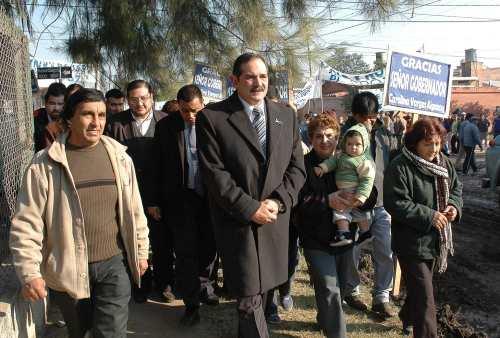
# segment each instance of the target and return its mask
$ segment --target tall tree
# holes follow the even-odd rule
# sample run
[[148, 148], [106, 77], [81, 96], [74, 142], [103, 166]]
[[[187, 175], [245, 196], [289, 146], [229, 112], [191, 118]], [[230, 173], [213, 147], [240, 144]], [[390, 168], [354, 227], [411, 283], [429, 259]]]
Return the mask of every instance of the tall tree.
[[343, 47], [334, 47], [330, 55], [325, 62], [330, 66], [339, 71], [344, 73], [355, 74], [367, 73], [371, 70], [369, 65], [364, 60], [361, 54], [347, 52], [347, 48]]
[[[43, 4], [53, 13], [63, 11], [67, 21], [69, 36], [64, 47], [74, 61], [91, 65], [97, 71], [120, 82], [137, 77], [142, 77], [151, 81], [162, 93], [170, 93], [183, 83], [190, 80], [193, 62], [204, 62], [215, 66], [224, 75], [228, 75], [235, 56], [243, 51], [253, 51], [261, 53], [271, 65], [270, 69], [289, 68], [292, 83], [302, 78], [302, 72], [324, 50], [315, 42], [319, 19], [324, 18], [334, 12], [338, 1], [334, 0], [320, 1], [324, 10], [318, 11], [316, 6], [319, 1], [303, 0], [86, 0], [48, 0], [42, 1], [32, 0], [32, 5]], [[411, 4], [417, 0], [361, 0], [357, 5], [359, 14], [372, 20], [373, 26], [390, 16], [401, 6]], [[26, 8], [25, 0], [15, 0], [13, 8]], [[11, 4], [13, 0], [0, 0], [0, 4]]]

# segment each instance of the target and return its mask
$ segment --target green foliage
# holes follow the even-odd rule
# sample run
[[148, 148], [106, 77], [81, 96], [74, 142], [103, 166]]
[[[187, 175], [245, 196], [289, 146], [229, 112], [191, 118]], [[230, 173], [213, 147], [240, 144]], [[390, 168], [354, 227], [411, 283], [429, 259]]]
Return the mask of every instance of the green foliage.
[[[102, 73], [104, 78], [111, 78], [118, 84], [136, 78], [143, 78], [151, 82], [159, 93], [167, 95], [184, 83], [192, 81], [193, 63], [200, 62], [215, 66], [223, 76], [229, 76], [233, 59], [243, 51], [259, 52], [269, 64], [271, 71], [285, 68], [289, 70], [291, 86], [297, 85], [303, 78], [303, 71], [308, 69], [310, 64], [316, 64], [324, 54], [324, 49], [315, 42], [319, 20], [326, 12], [318, 13], [310, 0], [86, 0], [44, 0], [45, 5], [51, 13], [58, 14], [63, 11], [62, 19], [66, 19], [69, 36], [65, 44], [65, 50], [73, 60], [90, 65], [96, 73]], [[361, 14], [373, 19], [375, 23], [381, 22], [397, 9], [399, 5], [412, 3], [417, 0], [362, 0], [358, 7]], [[0, 7], [9, 7], [11, 15], [29, 18], [25, 0], [0, 0]], [[337, 1], [327, 0], [322, 2], [328, 9], [328, 16], [334, 11]], [[355, 57], [350, 64], [357, 69], [364, 66]], [[31, 0], [36, 7], [37, 1]]]
[[364, 60], [362, 54], [352, 53], [348, 53], [346, 47], [332, 47], [331, 54], [325, 61], [328, 65], [341, 72], [351, 74], [359, 74], [366, 73], [371, 71], [370, 67]]

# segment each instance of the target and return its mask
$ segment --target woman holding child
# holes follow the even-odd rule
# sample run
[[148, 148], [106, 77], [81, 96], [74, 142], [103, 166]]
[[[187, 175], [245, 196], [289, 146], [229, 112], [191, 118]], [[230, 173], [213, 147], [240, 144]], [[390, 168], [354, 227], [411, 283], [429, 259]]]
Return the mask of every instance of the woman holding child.
[[446, 270], [448, 253], [453, 254], [453, 247], [451, 223], [460, 217], [462, 205], [462, 185], [458, 180], [456, 172], [450, 160], [440, 152], [446, 133], [439, 121], [427, 118], [423, 118], [415, 123], [406, 134], [402, 151], [387, 167], [384, 178], [384, 206], [392, 217], [392, 247], [400, 263], [407, 290], [407, 297], [399, 315], [403, 323], [403, 330], [408, 333], [410, 327], [413, 326], [413, 337], [420, 338], [437, 337], [436, 311], [433, 293], [432, 276], [434, 268], [441, 273]]
[[334, 154], [339, 137], [340, 129], [335, 119], [327, 114], [320, 114], [309, 122], [308, 133], [313, 149], [304, 158], [307, 175], [307, 179], [304, 186], [299, 195], [299, 204], [296, 210], [295, 223], [298, 227], [300, 239], [313, 281], [318, 313], [317, 320], [321, 329], [328, 338], [346, 338], [346, 326], [342, 306], [342, 296], [350, 294], [354, 285], [348, 285], [347, 281], [359, 282], [359, 278], [353, 261], [352, 244], [341, 246], [331, 246], [332, 234], [335, 234], [335, 226], [332, 219], [332, 208], [343, 211], [349, 207], [350, 201], [354, 197], [354, 193], [344, 193], [341, 198], [336, 192], [335, 172], [325, 173], [320, 177], [315, 175], [314, 168]]

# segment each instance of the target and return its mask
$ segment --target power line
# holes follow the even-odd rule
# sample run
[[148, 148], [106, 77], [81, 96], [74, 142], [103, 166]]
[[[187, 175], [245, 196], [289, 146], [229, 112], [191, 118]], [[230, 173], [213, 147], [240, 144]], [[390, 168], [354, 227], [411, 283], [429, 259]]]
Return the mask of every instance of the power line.
[[[418, 8], [431, 5], [441, 1], [442, 0], [436, 0], [420, 5], [416, 6], [413, 8], [401, 11], [396, 12], [389, 15], [387, 16], [389, 17], [393, 16], [397, 14], [408, 14], [407, 12], [411, 10], [412, 11], [413, 11]], [[319, 35], [317, 36], [320, 37], [320, 38], [324, 36], [336, 33], [343, 31], [360, 26], [364, 25], [368, 22], [363, 22], [358, 24], [357, 24], [330, 32]]]
[[[432, 4], [427, 6], [434, 7], [500, 7], [500, 4]], [[363, 1], [355, 1], [343, 0], [335, 1], [335, 3], [351, 4], [355, 4], [360, 5], [366, 3]]]

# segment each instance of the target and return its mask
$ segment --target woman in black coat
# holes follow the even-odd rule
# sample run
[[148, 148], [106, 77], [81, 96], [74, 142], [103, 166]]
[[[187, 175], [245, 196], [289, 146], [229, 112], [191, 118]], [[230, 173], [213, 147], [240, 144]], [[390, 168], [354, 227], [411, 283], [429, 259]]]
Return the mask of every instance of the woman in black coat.
[[450, 160], [440, 152], [446, 132], [439, 121], [425, 118], [416, 122], [406, 134], [402, 153], [391, 162], [386, 170], [384, 178], [384, 205], [392, 218], [392, 247], [399, 260], [407, 289], [407, 298], [399, 315], [403, 323], [403, 330], [408, 331], [409, 326], [413, 326], [413, 336], [420, 338], [437, 337], [436, 312], [433, 293], [432, 276], [434, 268], [441, 273], [446, 270], [448, 253], [453, 254], [453, 247], [451, 223], [460, 217], [462, 205], [462, 185], [458, 180], [456, 172]]
[[[317, 319], [319, 326], [326, 336], [330, 338], [346, 338], [346, 326], [342, 306], [342, 296], [350, 294], [354, 286], [347, 285], [347, 281], [353, 281], [359, 283], [359, 277], [354, 262], [352, 250], [352, 245], [337, 247], [331, 247], [329, 243], [332, 233], [336, 228], [332, 221], [332, 207], [341, 210], [347, 208], [347, 201], [337, 195], [334, 176], [334, 172], [318, 177], [314, 174], [313, 168], [334, 153], [338, 140], [340, 129], [336, 121], [327, 114], [322, 114], [310, 121], [308, 132], [312, 146], [311, 152], [306, 155], [304, 159], [307, 175], [306, 182], [299, 195], [299, 203], [296, 209], [294, 222], [298, 228], [301, 245], [304, 250], [304, 254], [309, 267], [314, 287], [318, 314]], [[346, 200], [349, 196], [343, 196]]]

